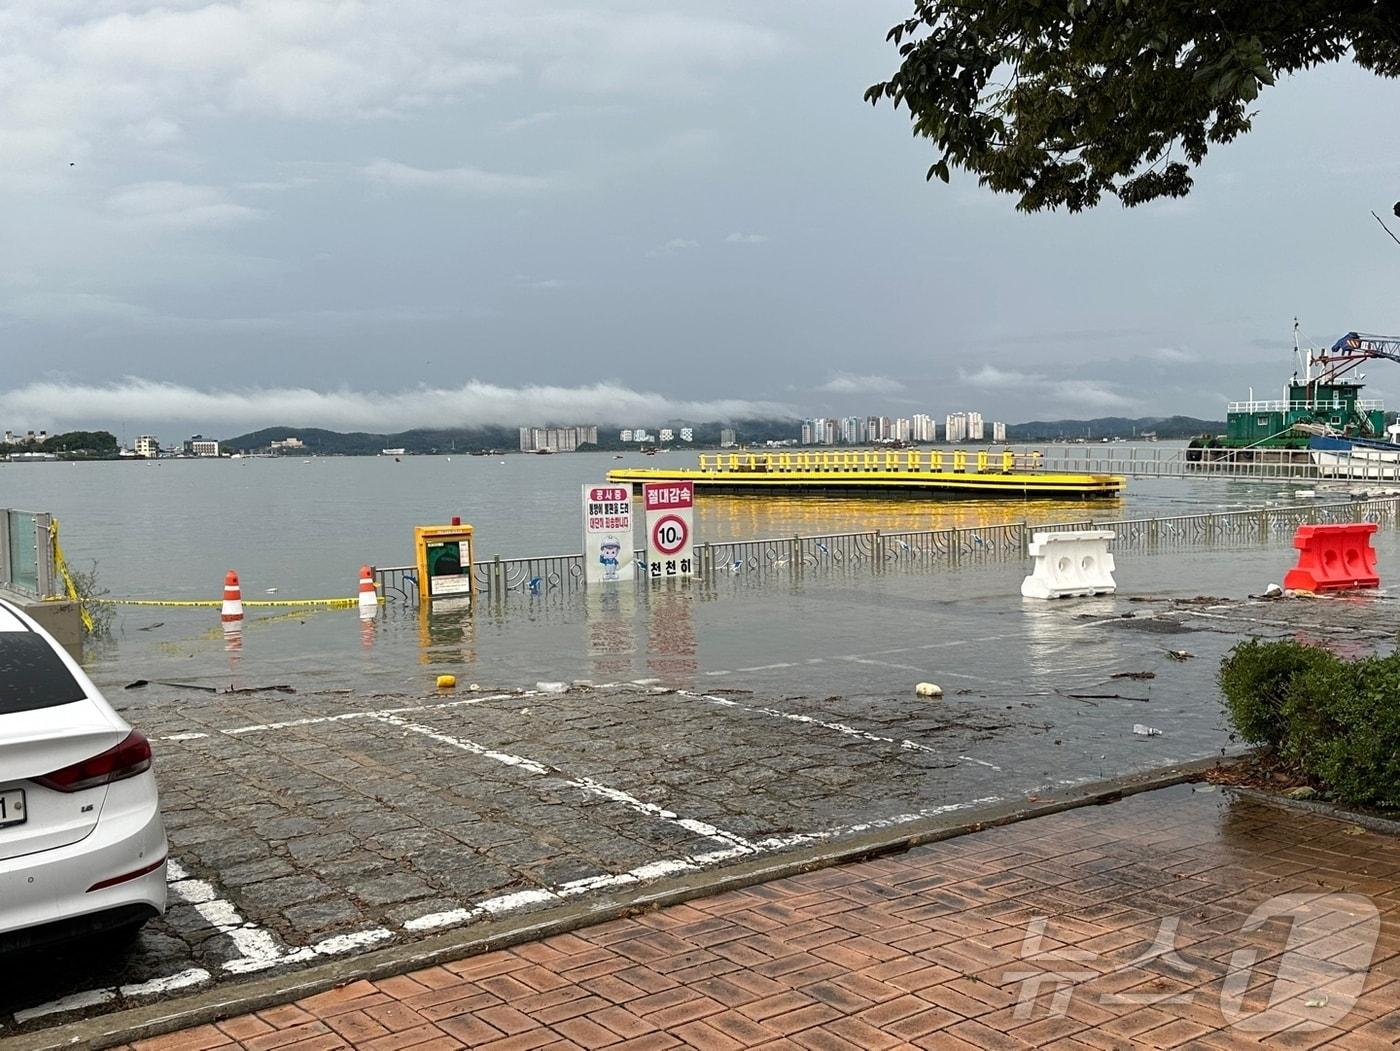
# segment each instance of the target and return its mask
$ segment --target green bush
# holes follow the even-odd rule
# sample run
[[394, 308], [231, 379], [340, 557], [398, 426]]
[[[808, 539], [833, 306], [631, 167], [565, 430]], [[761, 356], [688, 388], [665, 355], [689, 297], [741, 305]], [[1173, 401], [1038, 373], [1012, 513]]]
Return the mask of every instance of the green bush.
[[1253, 639], [1237, 645], [1224, 659], [1218, 677], [1235, 730], [1244, 741], [1277, 749], [1283, 745], [1287, 732], [1283, 713], [1284, 705], [1294, 681], [1301, 673], [1312, 669], [1340, 664], [1336, 657], [1324, 650], [1290, 641], [1268, 642]]
[[1355, 805], [1400, 807], [1400, 654], [1348, 661], [1319, 648], [1289, 641], [1265, 642], [1254, 640], [1237, 645], [1222, 663], [1219, 679], [1233, 726], [1245, 741], [1266, 745], [1312, 780], [1326, 787], [1336, 799]]

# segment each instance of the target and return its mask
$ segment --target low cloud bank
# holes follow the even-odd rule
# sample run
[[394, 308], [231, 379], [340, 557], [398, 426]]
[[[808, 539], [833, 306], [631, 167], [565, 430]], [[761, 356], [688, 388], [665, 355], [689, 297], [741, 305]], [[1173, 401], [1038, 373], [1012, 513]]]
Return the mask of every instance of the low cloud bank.
[[245, 388], [233, 390], [201, 390], [183, 385], [131, 377], [108, 385], [82, 385], [43, 381], [0, 393], [0, 417], [22, 427], [83, 428], [95, 421], [122, 420], [141, 428], [177, 423], [198, 431], [227, 435], [276, 425], [390, 433], [417, 428], [592, 423], [623, 426], [650, 425], [675, 418], [702, 421], [793, 416], [791, 407], [777, 402], [724, 399], [705, 401], [680, 400], [655, 392], [638, 391], [611, 382], [578, 387], [544, 386], [508, 387], [473, 381], [456, 388], [421, 387], [385, 393], [346, 390], [320, 391], [304, 388]]

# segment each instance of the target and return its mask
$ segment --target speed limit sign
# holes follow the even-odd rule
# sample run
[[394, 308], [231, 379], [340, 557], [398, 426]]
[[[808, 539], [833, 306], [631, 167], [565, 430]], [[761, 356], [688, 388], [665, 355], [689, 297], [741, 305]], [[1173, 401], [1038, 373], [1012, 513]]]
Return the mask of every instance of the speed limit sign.
[[650, 527], [651, 549], [662, 555], [673, 556], [690, 545], [690, 524], [674, 512], [658, 517]]
[[646, 520], [647, 550], [647, 576], [658, 579], [693, 576], [695, 571], [693, 553], [693, 484], [689, 480], [660, 483], [646, 483], [643, 488], [643, 498]]

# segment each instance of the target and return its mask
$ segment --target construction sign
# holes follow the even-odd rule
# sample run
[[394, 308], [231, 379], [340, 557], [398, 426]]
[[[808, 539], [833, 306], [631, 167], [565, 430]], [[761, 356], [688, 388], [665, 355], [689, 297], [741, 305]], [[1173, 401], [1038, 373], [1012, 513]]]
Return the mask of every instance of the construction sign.
[[633, 580], [635, 572], [632, 538], [631, 485], [600, 485], [584, 484], [582, 488], [583, 505], [584, 559], [585, 581], [590, 584]]

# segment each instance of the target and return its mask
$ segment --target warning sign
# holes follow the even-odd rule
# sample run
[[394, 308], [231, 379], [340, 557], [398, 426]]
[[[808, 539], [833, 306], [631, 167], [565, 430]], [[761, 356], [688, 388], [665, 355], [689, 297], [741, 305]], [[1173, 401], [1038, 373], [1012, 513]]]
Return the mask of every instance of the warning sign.
[[588, 584], [634, 579], [634, 558], [632, 546], [631, 487], [627, 485], [616, 486], [584, 484], [582, 488], [583, 506], [585, 579]]
[[654, 579], [694, 576], [693, 484], [687, 481], [648, 483], [643, 486], [648, 558], [647, 575]]

